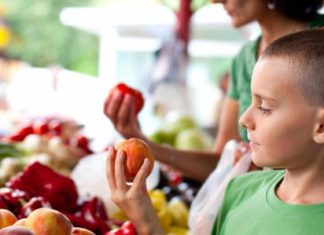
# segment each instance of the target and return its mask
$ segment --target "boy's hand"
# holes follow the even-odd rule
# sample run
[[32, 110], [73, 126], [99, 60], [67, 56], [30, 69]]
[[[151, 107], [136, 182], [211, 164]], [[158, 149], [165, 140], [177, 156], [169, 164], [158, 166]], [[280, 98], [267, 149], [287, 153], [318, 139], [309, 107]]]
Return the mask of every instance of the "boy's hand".
[[112, 147], [108, 149], [107, 166], [107, 178], [111, 193], [111, 198], [135, 226], [137, 230], [138, 234], [163, 234], [163, 230], [161, 229], [158, 218], [149, 196], [146, 186], [146, 179], [149, 174], [150, 168], [148, 161], [144, 161], [132, 184], [130, 186], [126, 181], [124, 166], [126, 157], [123, 151], [115, 151]]

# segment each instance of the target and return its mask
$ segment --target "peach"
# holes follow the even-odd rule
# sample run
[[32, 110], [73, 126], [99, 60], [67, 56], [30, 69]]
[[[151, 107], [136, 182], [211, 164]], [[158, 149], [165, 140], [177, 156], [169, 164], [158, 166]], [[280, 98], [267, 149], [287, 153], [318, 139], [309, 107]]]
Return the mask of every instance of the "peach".
[[9, 226], [0, 230], [0, 235], [35, 235], [32, 231], [24, 227], [20, 226], [12, 225], [13, 226]]
[[33, 211], [32, 212], [27, 218], [25, 225], [28, 228], [38, 235], [71, 235], [72, 227], [73, 227], [71, 222], [65, 215], [58, 211], [50, 208], [40, 208]]
[[71, 235], [94, 235], [96, 234], [91, 231], [87, 229], [79, 227], [74, 227], [73, 226]]
[[128, 182], [132, 182], [134, 180], [135, 176], [146, 158], [147, 159], [149, 160], [150, 168], [149, 172], [151, 172], [153, 168], [154, 162], [154, 158], [149, 147], [145, 142], [140, 139], [136, 138], [131, 138], [129, 139], [123, 140], [117, 143], [115, 148], [117, 149], [115, 150], [122, 150], [126, 153], [125, 168], [125, 173], [126, 179]]
[[0, 209], [0, 228], [3, 228], [11, 225], [15, 223], [17, 220], [16, 216], [10, 211], [6, 209]]
[[25, 227], [26, 225], [27, 218], [22, 218], [18, 220], [14, 223], [14, 225], [21, 226]]

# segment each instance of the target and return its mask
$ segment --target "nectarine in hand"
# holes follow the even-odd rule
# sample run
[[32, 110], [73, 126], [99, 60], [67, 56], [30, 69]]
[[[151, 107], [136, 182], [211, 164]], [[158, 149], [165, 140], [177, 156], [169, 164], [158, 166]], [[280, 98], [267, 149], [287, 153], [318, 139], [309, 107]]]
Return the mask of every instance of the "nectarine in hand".
[[154, 158], [149, 147], [145, 142], [140, 139], [136, 138], [132, 138], [124, 140], [123, 140], [117, 143], [115, 148], [117, 149], [115, 150], [122, 150], [124, 151], [126, 155], [125, 166], [125, 173], [126, 179], [128, 182], [132, 182], [144, 161], [146, 159], [148, 160], [150, 165], [150, 169], [149, 171], [150, 173], [153, 169], [154, 162]]

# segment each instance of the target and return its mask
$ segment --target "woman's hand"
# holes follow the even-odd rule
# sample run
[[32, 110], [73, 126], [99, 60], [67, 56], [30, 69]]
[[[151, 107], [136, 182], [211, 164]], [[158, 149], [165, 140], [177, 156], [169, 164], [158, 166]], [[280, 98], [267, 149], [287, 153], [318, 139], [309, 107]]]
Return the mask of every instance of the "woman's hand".
[[163, 231], [161, 227], [156, 213], [149, 196], [146, 186], [146, 179], [149, 174], [150, 167], [149, 166], [149, 162], [145, 160], [134, 180], [131, 184], [127, 183], [126, 180], [124, 168], [125, 154], [123, 151], [115, 151], [112, 147], [108, 149], [107, 166], [107, 178], [111, 193], [111, 198], [123, 212], [132, 223], [134, 224], [139, 235], [150, 234], [163, 234]]
[[137, 117], [135, 100], [133, 98], [130, 94], [123, 94], [118, 90], [113, 89], [108, 95], [104, 103], [104, 113], [112, 122], [115, 128], [123, 137], [128, 138], [135, 137], [143, 139], [144, 137], [141, 131]]

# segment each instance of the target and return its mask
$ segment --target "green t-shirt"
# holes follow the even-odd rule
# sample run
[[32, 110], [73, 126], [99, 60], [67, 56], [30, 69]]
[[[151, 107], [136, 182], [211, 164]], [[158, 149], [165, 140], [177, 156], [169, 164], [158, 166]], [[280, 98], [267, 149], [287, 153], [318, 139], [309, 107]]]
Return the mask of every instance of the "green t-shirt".
[[317, 235], [324, 234], [324, 203], [309, 205], [293, 205], [282, 202], [275, 194], [275, 189], [279, 182], [283, 179], [284, 171], [280, 170], [275, 170], [271, 171], [262, 171], [252, 172], [236, 178], [230, 182], [225, 193], [224, 201], [221, 207], [212, 232], [213, 235]]
[[[243, 47], [238, 54], [233, 60], [230, 72], [231, 79], [229, 85], [227, 96], [233, 99], [238, 101], [239, 107], [239, 114], [238, 119], [245, 111], [251, 103], [251, 94], [250, 85], [253, 69], [256, 63], [257, 59], [257, 51], [261, 37], [260, 35], [256, 40], [247, 42]], [[324, 15], [318, 15], [316, 18], [308, 23], [309, 28], [319, 27], [324, 25]], [[244, 128], [240, 127], [240, 133], [242, 140], [247, 141], [247, 133]]]

